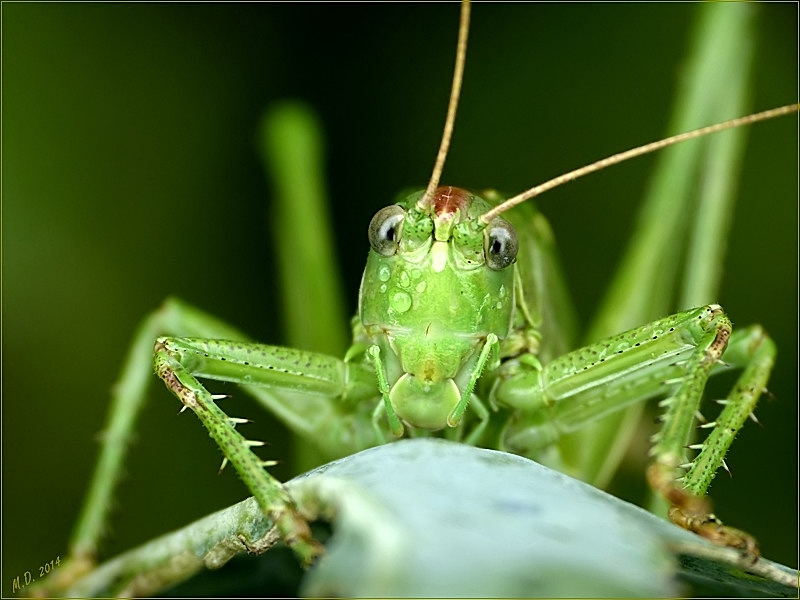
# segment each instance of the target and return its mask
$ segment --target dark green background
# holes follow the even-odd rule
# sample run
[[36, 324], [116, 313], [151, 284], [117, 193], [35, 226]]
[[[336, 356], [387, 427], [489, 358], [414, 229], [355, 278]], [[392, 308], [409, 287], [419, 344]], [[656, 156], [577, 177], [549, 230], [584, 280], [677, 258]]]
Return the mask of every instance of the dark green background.
[[[261, 110], [279, 98], [303, 98], [321, 114], [327, 138], [327, 170], [339, 258], [352, 311], [367, 247], [364, 231], [373, 213], [404, 187], [425, 185], [437, 147], [449, 91], [458, 16], [457, 5], [389, 5], [7, 4], [2, 5], [3, 395], [3, 594], [10, 595], [12, 578], [62, 555], [97, 451], [94, 436], [103, 427], [109, 391], [138, 320], [173, 293], [228, 320], [265, 342], [281, 343], [279, 305], [267, 221], [270, 193], [255, 153], [255, 129]], [[514, 192], [603, 156], [662, 137], [695, 5], [475, 5], [463, 97], [444, 183]], [[775, 337], [780, 353], [768, 398], [757, 411], [763, 426], [747, 426], [728, 457], [733, 479], [721, 474], [711, 488], [721, 518], [758, 536], [766, 556], [797, 567], [797, 117], [788, 117], [752, 128], [720, 300], [736, 324], [762, 322]], [[128, 466], [106, 550], [112, 554], [246, 496], [231, 469], [217, 477], [219, 453], [191, 414], [176, 417], [178, 402], [155, 385]], [[585, 323], [596, 305], [626, 237], [653, 158], [645, 157], [554, 191], [539, 202], [557, 232], [569, 281]], [[797, 5], [762, 5], [752, 109], [765, 109], [797, 100]], [[254, 418], [247, 435], [271, 441], [263, 456], [283, 456], [289, 438], [251, 403], [236, 397], [225, 405], [231, 414]], [[292, 475], [289, 463], [273, 470], [281, 479]]]

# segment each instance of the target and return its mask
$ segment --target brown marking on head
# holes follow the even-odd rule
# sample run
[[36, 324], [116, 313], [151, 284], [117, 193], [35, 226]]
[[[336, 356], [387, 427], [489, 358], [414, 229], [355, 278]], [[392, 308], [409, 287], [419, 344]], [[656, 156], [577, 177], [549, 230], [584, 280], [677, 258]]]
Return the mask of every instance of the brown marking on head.
[[446, 218], [453, 215], [458, 210], [465, 213], [469, 205], [471, 194], [467, 191], [463, 189], [450, 186], [441, 186], [436, 188], [432, 200], [433, 214], [437, 217], [442, 217]]

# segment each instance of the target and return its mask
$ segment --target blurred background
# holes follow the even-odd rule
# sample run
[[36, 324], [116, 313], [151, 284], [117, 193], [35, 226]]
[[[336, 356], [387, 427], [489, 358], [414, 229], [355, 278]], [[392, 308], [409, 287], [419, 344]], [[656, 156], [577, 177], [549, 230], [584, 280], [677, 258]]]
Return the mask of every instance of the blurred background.
[[[300, 98], [319, 112], [325, 132], [332, 221], [348, 305], [355, 312], [359, 279], [368, 247], [365, 232], [371, 216], [406, 186], [425, 186], [438, 145], [450, 87], [458, 17], [456, 4], [351, 5], [169, 4], [12, 4], [2, 6], [3, 396], [3, 595], [10, 595], [12, 578], [63, 555], [97, 454], [96, 434], [103, 428], [109, 392], [137, 323], [169, 295], [178, 296], [230, 322], [265, 343], [282, 343], [279, 303], [268, 223], [270, 188], [257, 159], [255, 132], [261, 112], [277, 99]], [[443, 183], [514, 193], [593, 160], [664, 136], [672, 94], [697, 6], [685, 4], [475, 5], [460, 111]], [[762, 323], [775, 338], [780, 353], [768, 397], [757, 411], [762, 427], [750, 423], [738, 437], [727, 460], [734, 477], [719, 474], [712, 488], [718, 514], [727, 522], [755, 534], [766, 557], [797, 567], [797, 427], [798, 151], [796, 116], [752, 127], [720, 298], [735, 324]], [[192, 415], [176, 416], [180, 404], [158, 385], [152, 385], [103, 555], [107, 557], [247, 496], [231, 468], [218, 475], [219, 453]], [[538, 202], [557, 234], [566, 271], [584, 324], [591, 317], [627, 236], [653, 159], [647, 156], [551, 192]], [[761, 4], [752, 110], [762, 110], [797, 100], [797, 5]], [[293, 475], [286, 431], [240, 394], [225, 405], [229, 413], [254, 419], [246, 435], [270, 441], [263, 455], [284, 460], [272, 473], [285, 480]]]

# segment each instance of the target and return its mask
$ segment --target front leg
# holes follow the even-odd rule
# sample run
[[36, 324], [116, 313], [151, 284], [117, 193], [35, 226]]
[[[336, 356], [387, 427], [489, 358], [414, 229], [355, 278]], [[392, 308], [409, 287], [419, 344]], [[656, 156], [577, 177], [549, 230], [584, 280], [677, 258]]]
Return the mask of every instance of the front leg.
[[[94, 567], [103, 532], [108, 530], [107, 522], [114, 495], [135, 428], [137, 418], [147, 398], [147, 389], [153, 379], [153, 342], [159, 336], [198, 336], [246, 342], [243, 334], [212, 316], [172, 297], [163, 306], [146, 317], [138, 328], [121, 373], [113, 388], [113, 397], [103, 434], [100, 455], [78, 520], [70, 542], [68, 558], [57, 572], [43, 581], [35, 593], [56, 595]], [[369, 427], [367, 418], [359, 414], [359, 400], [377, 395], [373, 372], [362, 365], [362, 355], [353, 350], [344, 370], [348, 378], [341, 397], [297, 391], [284, 387], [280, 389], [251, 385], [243, 378], [239, 381], [244, 389], [297, 434], [317, 444], [328, 459], [342, 456], [379, 443]], [[218, 343], [219, 347], [234, 345], [241, 342]], [[339, 423], [339, 428], [331, 427], [331, 422]]]
[[308, 523], [298, 513], [292, 500], [281, 483], [263, 469], [273, 463], [259, 459], [250, 448], [263, 443], [246, 440], [234, 427], [236, 420], [230, 418], [215, 404], [211, 395], [181, 363], [178, 359], [179, 354], [170, 348], [169, 338], [159, 338], [155, 347], [155, 368], [158, 375], [185, 406], [194, 411], [255, 498], [261, 508], [270, 518], [279, 532], [281, 538], [297, 555], [305, 566], [309, 566], [324, 548], [312, 538]]
[[[668, 399], [668, 409], [663, 418], [665, 426], [656, 436], [651, 454], [655, 460], [648, 470], [648, 480], [651, 486], [671, 502], [669, 516], [672, 521], [716, 543], [736, 548], [755, 560], [758, 556], [757, 541], [747, 533], [723, 525], [712, 512], [705, 495], [720, 466], [727, 470], [724, 458], [734, 438], [747, 419], [752, 416], [759, 398], [766, 385], [776, 357], [776, 346], [760, 326], [752, 326], [726, 339], [730, 332], [730, 323], [722, 314], [723, 320], [712, 345], [700, 357], [700, 361], [715, 363], [722, 357], [729, 365], [743, 367], [744, 370], [726, 399], [717, 401], [724, 407], [715, 421], [701, 424], [700, 428], [712, 430], [704, 442], [690, 445], [693, 414], [689, 416], [682, 430], [678, 428], [667, 429], [667, 422], [680, 421], [675, 415], [680, 403], [678, 393], [673, 399]], [[685, 461], [685, 448], [699, 451], [692, 461]]]
[[[565, 434], [577, 430], [604, 415], [656, 396], [667, 396], [660, 404], [665, 410], [662, 428], [654, 437], [648, 478], [650, 485], [673, 505], [669, 516], [674, 522], [720, 544], [734, 547], [753, 557], [757, 557], [757, 545], [751, 536], [724, 526], [714, 517], [704, 496], [735, 435], [752, 412], [769, 376], [775, 357], [775, 346], [760, 328], [752, 328], [732, 337], [731, 324], [719, 306], [711, 305], [677, 314], [564, 355], [541, 368], [513, 362], [506, 367], [494, 392], [496, 401], [518, 409], [517, 415], [504, 434], [503, 440], [509, 450], [534, 457]], [[722, 354], [732, 366], [744, 367], [744, 371], [728, 398], [723, 401], [726, 406], [716, 421], [702, 426], [714, 429], [703, 444], [692, 444], [693, 430], [705, 384], [712, 371], [719, 368]], [[687, 449], [700, 450], [692, 462], [686, 456]]]
[[198, 382], [197, 378], [232, 382], [244, 386], [298, 433], [312, 440], [329, 453], [349, 453], [380, 443], [372, 434], [367, 420], [359, 413], [376, 395], [374, 374], [368, 366], [357, 359], [349, 362], [321, 354], [249, 342], [196, 338], [161, 337], [156, 340], [154, 361], [156, 373], [184, 405], [195, 412], [266, 514], [271, 518], [284, 542], [294, 550], [304, 564], [309, 565], [322, 549], [310, 536], [308, 525], [299, 515], [281, 483], [263, 470], [268, 464], [256, 457], [251, 448], [264, 443], [247, 440], [234, 429], [239, 420], [227, 417], [215, 403], [212, 395]]

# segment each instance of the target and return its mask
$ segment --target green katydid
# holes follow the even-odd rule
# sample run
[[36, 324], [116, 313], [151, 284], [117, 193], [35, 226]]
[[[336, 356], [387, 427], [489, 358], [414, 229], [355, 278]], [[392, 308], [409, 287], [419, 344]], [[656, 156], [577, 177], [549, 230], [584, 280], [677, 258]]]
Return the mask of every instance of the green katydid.
[[[353, 324], [353, 343], [343, 360], [309, 352], [245, 342], [208, 339], [161, 337], [156, 341], [155, 370], [168, 388], [196, 413], [276, 526], [282, 538], [307, 565], [323, 551], [277, 480], [263, 472], [266, 465], [249, 450], [254, 445], [234, 429], [239, 421], [226, 417], [197, 377], [267, 388], [262, 401], [332, 458], [388, 441], [385, 430], [400, 438], [408, 426], [416, 436], [438, 431], [471, 444], [488, 445], [541, 460], [560, 438], [631, 404], [661, 395], [664, 412], [662, 429], [654, 435], [648, 478], [650, 485], [672, 504], [669, 519], [703, 536], [758, 558], [757, 542], [749, 535], [721, 524], [703, 498], [735, 436], [753, 412], [775, 362], [776, 346], [760, 326], [735, 333], [721, 306], [714, 304], [687, 310], [562, 355], [563, 341], [543, 336], [543, 320], [558, 312], [543, 299], [564, 284], [558, 278], [535, 280], [556, 268], [545, 242], [534, 237], [518, 240], [514, 226], [499, 215], [552, 186], [545, 184], [495, 206], [462, 189], [438, 186], [450, 140], [461, 86], [469, 21], [469, 3], [463, 2], [456, 69], [445, 131], [429, 187], [377, 212], [369, 226], [370, 252], [360, 291], [359, 310]], [[693, 429], [710, 372], [725, 365], [744, 369], [717, 420], [700, 425], [713, 430], [705, 441], [693, 444]], [[216, 329], [176, 305], [176, 319], [202, 335]], [[722, 129], [794, 112], [798, 106], [792, 105], [713, 129]], [[616, 162], [613, 158], [554, 182], [560, 183]], [[312, 412], [299, 397], [310, 395], [318, 397]], [[533, 214], [515, 217], [519, 225], [536, 222]], [[634, 152], [619, 157], [620, 161], [645, 152]], [[470, 404], [473, 418], [464, 418]], [[687, 449], [698, 453], [690, 460]]]
[[[492, 348], [490, 343], [489, 345], [485, 346], [486, 352], [485, 351], [486, 356], [484, 358], [488, 361], [492, 361], [494, 357], [492, 355], [497, 352], [496, 348]], [[405, 300], [403, 300], [400, 296], [396, 296], [393, 300], [398, 311], [403, 312], [399, 310], [405, 304]], [[388, 413], [388, 407], [391, 407], [391, 403], [384, 402], [383, 404], [379, 403], [373, 405], [377, 407], [385, 406]], [[370, 436], [370, 429], [374, 428], [371, 422], [368, 420], [364, 423], [369, 423], [369, 427], [367, 427], [365, 435]], [[474, 420], [476, 416], [468, 411], [466, 419], [467, 418], [471, 420], [473, 425], [475, 424]], [[474, 433], [475, 440], [479, 440], [479, 433]], [[512, 285], [505, 288], [507, 290], [514, 287]], [[374, 376], [374, 372], [370, 372], [370, 376]], [[380, 274], [378, 274], [378, 278], [380, 281]], [[410, 277], [413, 277], [413, 274], [409, 274]], [[377, 354], [376, 357], [380, 357], [380, 354]], [[471, 405], [470, 410], [475, 406]], [[388, 431], [383, 433], [388, 435]], [[465, 433], [469, 434], [469, 430]], [[374, 411], [368, 411], [371, 413]], [[475, 431], [473, 428], [473, 434]], [[349, 452], [349, 449], [345, 450]], [[472, 371], [474, 374], [475, 370]], [[474, 242], [472, 245], [474, 246]], [[448, 412], [448, 416], [450, 416]]]

